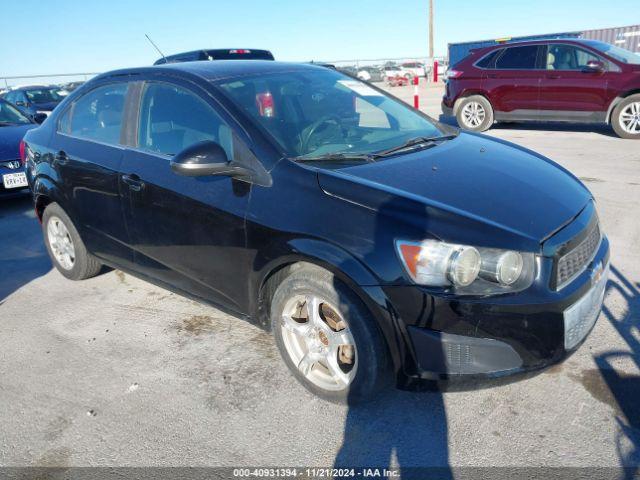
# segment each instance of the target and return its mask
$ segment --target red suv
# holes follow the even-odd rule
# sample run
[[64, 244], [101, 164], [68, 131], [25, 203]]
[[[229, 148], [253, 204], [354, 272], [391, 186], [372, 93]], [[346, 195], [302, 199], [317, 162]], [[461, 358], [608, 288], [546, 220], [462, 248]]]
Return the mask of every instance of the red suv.
[[460, 126], [465, 129], [475, 131], [486, 131], [496, 121], [554, 121], [610, 124], [618, 136], [625, 138], [640, 139], [640, 55], [606, 43], [591, 40], [559, 39], [502, 44], [474, 51], [449, 71], [442, 107], [445, 115], [455, 115]]

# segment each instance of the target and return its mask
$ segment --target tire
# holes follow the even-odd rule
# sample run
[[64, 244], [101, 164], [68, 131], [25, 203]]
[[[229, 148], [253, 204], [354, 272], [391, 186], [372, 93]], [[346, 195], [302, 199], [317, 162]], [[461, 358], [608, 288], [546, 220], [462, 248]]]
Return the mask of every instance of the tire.
[[53, 264], [62, 275], [71, 280], [82, 280], [90, 278], [98, 274], [102, 267], [101, 263], [92, 255], [88, 252], [73, 223], [64, 210], [56, 203], [51, 203], [45, 209], [42, 219], [42, 226], [45, 246]]
[[[383, 337], [370, 313], [355, 293], [326, 270], [310, 264], [297, 264], [276, 288], [271, 301], [270, 313], [271, 325], [276, 344], [284, 361], [296, 379], [311, 392], [321, 398], [335, 403], [354, 404], [369, 400], [379, 391], [387, 386], [391, 378], [389, 354]], [[310, 322], [309, 310], [317, 312], [315, 320]], [[336, 367], [340, 368], [339, 373], [335, 375]], [[334, 369], [327, 368], [331, 363]]]
[[640, 94], [634, 94], [624, 99], [615, 107], [611, 117], [611, 124], [614, 131], [619, 137], [627, 139], [640, 139]]
[[458, 124], [462, 129], [471, 131], [480, 132], [488, 130], [494, 124], [494, 113], [491, 103], [484, 97], [480, 95], [474, 95], [460, 99], [455, 107], [455, 114]]

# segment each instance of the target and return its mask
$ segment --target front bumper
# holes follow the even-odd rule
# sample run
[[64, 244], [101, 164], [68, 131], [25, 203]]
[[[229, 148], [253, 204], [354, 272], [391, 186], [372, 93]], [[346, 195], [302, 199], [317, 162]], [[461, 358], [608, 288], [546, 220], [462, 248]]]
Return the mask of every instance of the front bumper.
[[527, 291], [498, 297], [474, 298], [435, 295], [419, 287], [387, 287], [385, 293], [394, 312], [406, 329], [407, 349], [404, 361], [404, 376], [408, 379], [448, 380], [473, 380], [502, 377], [513, 374], [538, 370], [560, 361], [577, 349], [592, 329], [600, 313], [606, 287], [609, 262], [609, 243], [604, 235], [596, 254], [585, 270], [560, 292], [548, 289], [548, 278], [542, 278]]

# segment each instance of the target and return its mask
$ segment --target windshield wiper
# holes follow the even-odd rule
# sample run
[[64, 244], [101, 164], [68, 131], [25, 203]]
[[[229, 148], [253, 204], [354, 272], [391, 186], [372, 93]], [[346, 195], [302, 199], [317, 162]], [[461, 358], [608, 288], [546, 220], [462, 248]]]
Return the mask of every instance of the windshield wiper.
[[360, 161], [371, 162], [375, 161], [376, 155], [372, 154], [344, 153], [330, 153], [328, 154], [310, 157], [303, 157], [305, 156], [291, 158], [294, 162], [308, 162], [331, 161]]
[[422, 147], [427, 148], [436, 145], [436, 142], [453, 139], [457, 137], [457, 134], [446, 135], [433, 137], [415, 137], [410, 139], [398, 146], [385, 150], [374, 153], [375, 157], [382, 157], [397, 153], [397, 152], [414, 147]]

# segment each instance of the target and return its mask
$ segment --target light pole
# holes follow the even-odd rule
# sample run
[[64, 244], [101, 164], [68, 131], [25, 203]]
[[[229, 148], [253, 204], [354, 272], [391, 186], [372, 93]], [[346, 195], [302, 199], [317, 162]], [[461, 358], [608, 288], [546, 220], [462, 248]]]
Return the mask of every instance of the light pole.
[[433, 7], [433, 0], [429, 0], [429, 56], [431, 61], [433, 61], [434, 53], [434, 42], [433, 21], [434, 16]]

